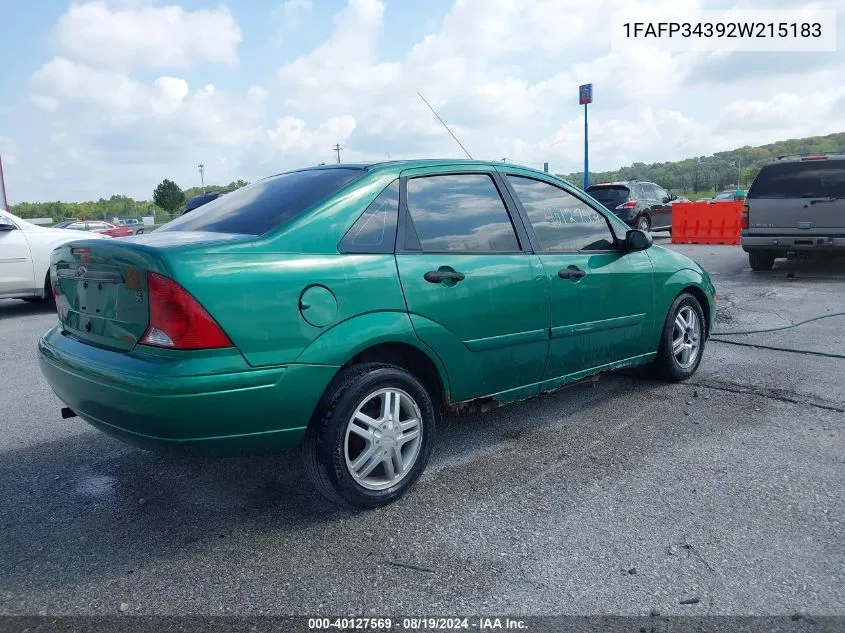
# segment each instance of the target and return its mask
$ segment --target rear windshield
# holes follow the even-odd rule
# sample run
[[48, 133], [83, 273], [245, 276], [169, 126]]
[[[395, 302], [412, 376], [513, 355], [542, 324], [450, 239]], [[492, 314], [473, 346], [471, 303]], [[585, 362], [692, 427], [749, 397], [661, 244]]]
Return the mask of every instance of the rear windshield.
[[158, 231], [202, 231], [223, 233], [261, 235], [289, 221], [316, 204], [326, 199], [364, 172], [360, 169], [344, 168], [332, 168], [297, 171], [270, 177], [229, 193], [207, 203], [188, 214], [179, 217], [159, 228]]
[[630, 195], [630, 191], [628, 187], [622, 186], [597, 186], [595, 187], [588, 187], [587, 192], [598, 201], [607, 207], [614, 207], [627, 201]]
[[812, 198], [845, 197], [845, 160], [827, 160], [824, 161], [777, 163], [766, 166], [761, 170], [748, 192], [748, 198]]

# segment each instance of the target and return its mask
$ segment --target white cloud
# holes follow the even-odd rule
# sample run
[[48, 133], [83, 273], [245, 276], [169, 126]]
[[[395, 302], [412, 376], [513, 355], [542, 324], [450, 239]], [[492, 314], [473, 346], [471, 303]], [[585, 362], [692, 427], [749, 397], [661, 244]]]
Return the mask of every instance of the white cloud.
[[63, 57], [56, 57], [36, 72], [32, 79], [34, 90], [34, 100], [36, 104], [47, 109], [55, 109], [61, 99], [100, 106], [112, 112], [126, 112], [134, 108], [144, 96], [143, 88], [126, 74], [121, 72], [99, 70]]
[[283, 12], [287, 18], [291, 18], [300, 14], [305, 13], [310, 14], [313, 10], [313, 0], [286, 0], [283, 5]]
[[726, 106], [717, 125], [718, 129], [727, 131], [735, 129], [739, 124], [746, 133], [764, 133], [768, 134], [786, 131], [801, 136], [818, 132], [824, 124], [830, 132], [841, 131], [845, 118], [845, 87], [837, 87], [807, 93], [781, 92], [768, 99], [739, 99]]
[[[622, 54], [610, 51], [609, 12], [627, 5], [627, 0], [535, 0], [456, 0], [444, 16], [424, 15], [426, 34], [398, 50], [395, 32], [385, 26], [405, 5], [377, 0], [351, 0], [334, 16], [329, 37], [293, 60], [277, 54], [275, 81], [234, 91], [226, 87], [219, 68], [236, 64], [242, 32], [225, 6], [196, 12], [143, 0], [110, 0], [71, 5], [55, 29], [60, 53], [34, 73], [29, 96], [47, 122], [40, 161], [30, 143], [22, 144], [33, 175], [48, 167], [66, 174], [75, 169], [86, 177], [58, 179], [48, 191], [73, 187], [73, 195], [99, 197], [105, 188], [141, 187], [140, 196], [165, 175], [193, 185], [197, 161], [207, 164], [214, 180], [241, 177], [250, 180], [282, 169], [333, 160], [332, 145], [342, 143], [344, 161], [464, 155], [462, 151], [416, 94], [420, 90], [476, 158], [507, 159], [540, 167], [547, 160], [555, 171], [577, 171], [582, 165], [583, 117], [575, 94], [580, 83], [593, 82], [596, 102], [590, 108], [591, 168], [608, 171], [633, 162], [664, 161], [794, 137], [840, 131], [845, 123], [845, 97], [840, 86], [845, 67], [843, 57], [745, 56], [662, 52], [643, 46]], [[277, 1], [274, 19], [285, 18], [285, 28], [318, 19], [313, 0]], [[645, 9], [654, 17], [679, 5], [690, 11], [714, 7], [714, 0], [652, 0]], [[267, 61], [266, 42], [252, 41], [249, 32], [242, 46], [259, 47]], [[246, 67], [237, 73], [255, 80], [262, 75]], [[799, 0], [774, 0], [781, 9]], [[735, 0], [743, 5], [764, 0]]]
[[377, 62], [375, 58], [375, 47], [381, 30], [384, 4], [377, 0], [349, 0], [348, 6], [335, 17], [335, 31], [328, 40], [310, 53], [282, 67], [278, 72], [278, 80], [282, 87], [293, 90], [294, 94], [285, 100], [288, 105], [301, 110], [310, 110], [318, 93], [320, 111], [347, 108], [355, 104], [363, 89], [367, 86], [376, 94], [399, 78], [401, 67], [399, 63]]
[[188, 11], [178, 5], [158, 6], [144, 4], [113, 7], [100, 0], [81, 4], [74, 3], [59, 20], [54, 33], [58, 44], [66, 56], [98, 66], [121, 68], [132, 66], [155, 67], [187, 67], [197, 62], [206, 61], [232, 66], [237, 63], [237, 48], [242, 38], [242, 34], [229, 9], [224, 6], [209, 10]]
[[314, 131], [309, 130], [307, 124], [304, 120], [290, 116], [284, 117], [278, 121], [274, 129], [267, 130], [267, 135], [274, 147], [284, 153], [292, 152], [299, 153], [321, 148], [327, 150], [332, 143], [344, 144], [355, 128], [356, 124], [355, 118], [348, 116], [334, 117], [324, 122]]

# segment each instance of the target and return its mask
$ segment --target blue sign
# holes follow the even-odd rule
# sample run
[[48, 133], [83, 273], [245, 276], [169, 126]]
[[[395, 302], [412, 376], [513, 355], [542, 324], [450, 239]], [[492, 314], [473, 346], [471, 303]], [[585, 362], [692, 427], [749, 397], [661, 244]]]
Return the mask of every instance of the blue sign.
[[592, 103], [593, 91], [592, 84], [587, 84], [579, 86], [579, 104], [584, 105]]

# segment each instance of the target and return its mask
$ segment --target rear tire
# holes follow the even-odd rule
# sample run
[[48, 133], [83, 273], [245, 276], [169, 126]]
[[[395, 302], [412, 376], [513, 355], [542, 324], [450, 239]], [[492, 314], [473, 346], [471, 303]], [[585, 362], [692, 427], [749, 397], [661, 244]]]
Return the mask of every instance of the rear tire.
[[749, 260], [750, 266], [753, 271], [768, 271], [772, 269], [775, 259], [775, 255], [764, 251], [753, 251], [749, 253]]
[[646, 216], [641, 216], [637, 223], [637, 229], [642, 231], [649, 232], [651, 228], [651, 224], [650, 219]]
[[410, 489], [425, 469], [433, 444], [437, 414], [430, 395], [416, 377], [398, 366], [366, 363], [342, 369], [326, 390], [308, 427], [302, 445], [302, 454], [306, 472], [317, 490], [330, 502], [362, 509], [376, 508], [396, 501]]
[[698, 300], [690, 293], [682, 293], [674, 301], [667, 314], [657, 354], [652, 366], [658, 377], [664, 380], [674, 382], [684, 381], [693, 375], [697, 369], [703, 356], [706, 338], [706, 328], [703, 310]]

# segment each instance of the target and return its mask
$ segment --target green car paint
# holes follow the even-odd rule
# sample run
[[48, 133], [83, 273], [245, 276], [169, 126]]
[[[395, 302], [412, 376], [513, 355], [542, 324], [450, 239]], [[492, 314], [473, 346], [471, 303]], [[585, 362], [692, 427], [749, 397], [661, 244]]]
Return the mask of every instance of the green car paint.
[[[549, 174], [500, 163], [450, 160], [328, 166], [313, 169], [357, 169], [359, 175], [326, 198], [262, 235], [164, 229], [130, 239], [74, 242], [54, 251], [51, 270], [60, 322], [39, 340], [41, 372], [62, 401], [87, 422], [130, 443], [151, 448], [223, 455], [291, 449], [298, 444], [327, 386], [342, 367], [379, 350], [426, 360], [434, 370], [443, 401], [451, 405], [477, 399], [504, 403], [537, 395], [602, 371], [650, 362], [655, 357], [669, 307], [681, 292], [694, 292], [703, 306], [709, 331], [714, 312], [714, 289], [707, 273], [692, 260], [656, 245], [642, 251], [548, 252], [533, 248], [517, 194], [504, 182], [508, 175], [528, 177], [564, 190], [605, 218], [618, 238], [629, 228], [582, 191]], [[521, 247], [513, 252], [420, 252], [402, 241], [408, 178], [455, 173], [489, 175], [507, 207]], [[149, 325], [148, 272], [163, 275], [181, 285], [211, 316], [234, 345], [226, 349], [175, 351], [138, 343]], [[339, 245], [389, 186], [400, 190], [396, 243], [372, 252], [344, 252]], [[448, 277], [435, 284], [424, 277], [431, 272], [463, 274], [461, 281]], [[191, 213], [197, 217], [218, 206], [225, 196]], [[587, 273], [581, 278], [562, 278], [559, 272], [577, 269]]]

